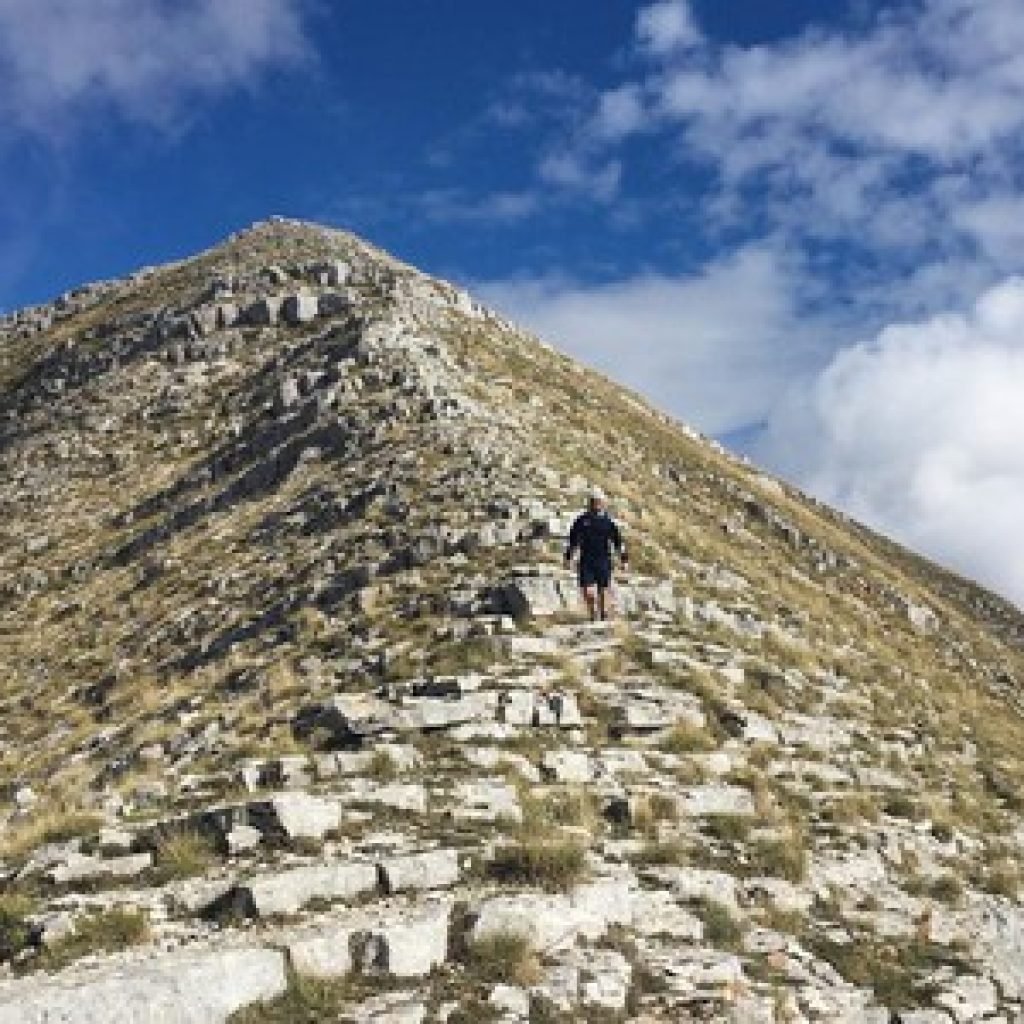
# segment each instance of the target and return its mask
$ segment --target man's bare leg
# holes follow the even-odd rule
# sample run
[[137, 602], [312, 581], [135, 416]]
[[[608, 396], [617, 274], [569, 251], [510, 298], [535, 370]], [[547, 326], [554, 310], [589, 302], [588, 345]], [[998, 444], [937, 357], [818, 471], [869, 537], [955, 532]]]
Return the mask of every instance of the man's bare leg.
[[583, 598], [588, 611], [589, 619], [594, 622], [596, 613], [595, 606], [595, 588], [592, 586], [582, 588]]
[[603, 587], [598, 587], [598, 611], [599, 617], [603, 622], [607, 617], [607, 588]]

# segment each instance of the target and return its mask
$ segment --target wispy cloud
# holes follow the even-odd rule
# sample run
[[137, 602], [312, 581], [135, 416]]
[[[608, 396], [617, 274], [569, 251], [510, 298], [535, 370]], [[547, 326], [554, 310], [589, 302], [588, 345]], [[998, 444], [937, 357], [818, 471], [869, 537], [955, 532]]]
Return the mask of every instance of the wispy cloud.
[[541, 198], [535, 191], [499, 192], [473, 196], [458, 188], [430, 190], [408, 197], [408, 204], [410, 208], [433, 223], [469, 223], [495, 225], [515, 223], [533, 215], [541, 206]]
[[175, 125], [193, 101], [249, 85], [268, 68], [298, 60], [309, 55], [303, 24], [305, 0], [101, 0], [0, 0], [0, 111], [8, 133], [19, 131], [53, 138], [81, 129], [97, 108], [135, 122], [166, 127]]
[[585, 195], [598, 202], [607, 202], [615, 198], [619, 191], [622, 167], [618, 160], [594, 161], [579, 153], [556, 152], [545, 155], [540, 161], [537, 168], [538, 177], [546, 184]]
[[[1017, 0], [928, 0], [886, 9], [856, 29], [813, 29], [774, 44], [743, 46], [716, 42], [703, 33], [687, 0], [661, 0], [638, 11], [631, 47], [633, 72], [608, 89], [577, 96], [577, 116], [548, 147], [564, 165], [591, 168], [618, 166], [626, 180], [636, 153], [630, 142], [641, 134], [662, 145], [667, 165], [675, 168], [680, 189], [691, 183], [695, 167], [711, 171], [713, 184], [702, 195], [707, 231], [749, 225], [751, 231], [787, 232], [793, 241], [826, 240], [863, 252], [884, 249], [889, 259], [907, 258], [905, 267], [932, 257], [948, 258], [952, 248], [975, 249], [1007, 271], [1006, 223], [982, 205], [992, 196], [1018, 190], [1015, 169], [1024, 153], [1024, 25]], [[608, 196], [593, 189], [586, 175], [565, 175], [559, 184], [604, 203]], [[550, 181], [547, 163], [540, 161], [540, 175]]]

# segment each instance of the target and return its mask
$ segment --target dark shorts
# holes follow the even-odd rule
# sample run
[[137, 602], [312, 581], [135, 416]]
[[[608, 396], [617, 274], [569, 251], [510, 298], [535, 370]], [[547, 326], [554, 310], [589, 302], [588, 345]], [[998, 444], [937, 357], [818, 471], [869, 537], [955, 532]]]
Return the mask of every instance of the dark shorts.
[[610, 584], [612, 568], [610, 561], [600, 562], [581, 561], [579, 568], [579, 584], [581, 588], [596, 586], [602, 589], [607, 589]]

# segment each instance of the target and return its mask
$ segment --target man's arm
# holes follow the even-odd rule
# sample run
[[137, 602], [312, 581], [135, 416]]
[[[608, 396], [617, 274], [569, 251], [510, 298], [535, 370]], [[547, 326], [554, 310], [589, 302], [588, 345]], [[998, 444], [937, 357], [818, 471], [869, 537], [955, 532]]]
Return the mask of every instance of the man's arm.
[[628, 554], [618, 526], [616, 522], [611, 521], [611, 539], [622, 564], [625, 567], [628, 563]]
[[569, 533], [568, 542], [564, 554], [564, 561], [567, 567], [571, 562], [573, 555], [580, 544], [581, 520], [578, 516], [573, 523]]

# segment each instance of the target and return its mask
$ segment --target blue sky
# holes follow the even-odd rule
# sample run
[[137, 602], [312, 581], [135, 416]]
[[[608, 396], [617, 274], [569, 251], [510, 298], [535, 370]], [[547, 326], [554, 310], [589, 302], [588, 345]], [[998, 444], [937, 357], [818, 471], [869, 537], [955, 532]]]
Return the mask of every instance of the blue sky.
[[44, 300], [76, 284], [189, 254], [256, 220], [277, 212], [349, 227], [431, 273], [459, 280], [550, 340], [643, 391], [661, 406], [855, 515], [1024, 602], [1024, 400], [1024, 11], [1017, 0], [518, 0], [517, 4], [434, 0], [0, 0], [0, 309]]

